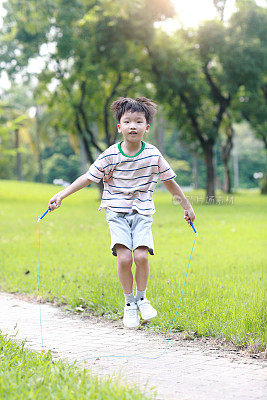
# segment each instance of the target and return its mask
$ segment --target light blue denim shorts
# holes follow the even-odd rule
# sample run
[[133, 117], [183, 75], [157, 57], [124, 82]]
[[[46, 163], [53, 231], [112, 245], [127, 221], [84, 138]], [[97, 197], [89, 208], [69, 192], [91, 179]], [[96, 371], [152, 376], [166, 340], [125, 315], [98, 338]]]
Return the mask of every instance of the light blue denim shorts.
[[132, 251], [133, 251], [139, 246], [147, 246], [150, 254], [154, 256], [154, 248], [153, 237], [151, 229], [151, 226], [153, 222], [153, 218], [152, 215], [146, 215], [140, 214], [135, 210], [129, 213], [116, 212], [106, 207], [106, 219], [110, 229], [111, 237], [111, 245], [110, 247], [114, 256], [118, 256], [116, 250], [114, 246], [118, 243], [124, 245]]

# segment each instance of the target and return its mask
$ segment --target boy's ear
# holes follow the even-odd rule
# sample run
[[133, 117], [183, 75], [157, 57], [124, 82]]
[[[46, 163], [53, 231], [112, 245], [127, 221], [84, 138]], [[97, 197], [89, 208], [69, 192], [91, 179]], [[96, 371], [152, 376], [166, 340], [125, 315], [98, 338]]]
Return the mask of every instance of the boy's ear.
[[148, 124], [147, 123], [146, 130], [146, 132], [147, 134], [150, 128], [150, 125]]
[[119, 123], [118, 125], [117, 123], [118, 132], [120, 133], [121, 128]]

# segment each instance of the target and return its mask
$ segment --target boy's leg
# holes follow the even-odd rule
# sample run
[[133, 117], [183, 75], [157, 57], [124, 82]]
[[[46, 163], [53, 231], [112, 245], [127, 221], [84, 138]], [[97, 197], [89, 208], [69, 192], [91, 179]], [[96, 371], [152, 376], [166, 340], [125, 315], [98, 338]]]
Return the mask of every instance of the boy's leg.
[[121, 244], [115, 244], [118, 260], [118, 274], [119, 278], [124, 294], [125, 298], [125, 302], [123, 322], [126, 327], [131, 328], [138, 328], [140, 318], [137, 311], [137, 307], [134, 296], [133, 291], [133, 277], [131, 268], [132, 266], [132, 251], [125, 246]]
[[130, 249], [129, 249], [125, 246], [121, 244], [116, 244], [116, 249], [118, 261], [118, 275], [124, 294], [128, 294], [132, 293], [133, 289], [133, 277], [131, 268], [132, 266], [132, 253]]
[[134, 251], [134, 260], [136, 267], [135, 278], [138, 292], [139, 291], [145, 291], [147, 286], [148, 279], [149, 273], [148, 250], [147, 246], [138, 246]]
[[149, 321], [157, 315], [157, 311], [153, 308], [149, 302], [146, 297], [146, 288], [149, 274], [148, 251], [148, 246], [138, 246], [134, 251], [134, 259], [136, 266], [136, 272], [135, 276], [137, 287], [137, 294], [136, 299], [138, 308], [144, 321]]
[[[146, 289], [149, 274], [149, 270], [148, 253], [152, 255], [154, 254], [154, 247], [153, 238], [152, 234], [151, 227], [153, 220], [152, 215], [143, 215], [136, 213], [133, 218], [132, 227], [131, 225], [132, 230], [133, 246], [134, 259], [136, 267], [135, 277], [137, 286], [138, 294], [139, 296], [139, 291], [144, 292]], [[140, 298], [146, 296], [142, 295]]]

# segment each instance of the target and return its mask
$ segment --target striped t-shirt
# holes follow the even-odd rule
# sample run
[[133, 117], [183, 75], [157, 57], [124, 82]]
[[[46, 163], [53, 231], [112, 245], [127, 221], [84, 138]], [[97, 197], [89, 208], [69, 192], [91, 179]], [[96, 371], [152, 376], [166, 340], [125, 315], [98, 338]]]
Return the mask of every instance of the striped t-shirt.
[[148, 215], [152, 215], [156, 212], [152, 196], [159, 177], [163, 182], [177, 177], [175, 173], [157, 148], [153, 145], [142, 141], [142, 146], [139, 152], [133, 156], [128, 156], [122, 151], [121, 142], [113, 144], [102, 153], [98, 157], [90, 167], [87, 173], [87, 177], [92, 181], [98, 183], [103, 179], [104, 188], [99, 211], [104, 208], [108, 208], [114, 211], [119, 212], [129, 213], [134, 210], [141, 214]]

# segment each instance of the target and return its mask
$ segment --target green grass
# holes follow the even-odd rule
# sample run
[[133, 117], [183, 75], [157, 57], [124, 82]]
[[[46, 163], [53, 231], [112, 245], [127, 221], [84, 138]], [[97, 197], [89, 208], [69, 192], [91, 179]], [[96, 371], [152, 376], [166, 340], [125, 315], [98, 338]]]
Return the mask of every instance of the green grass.
[[[195, 226], [199, 233], [192, 258], [184, 294], [173, 331], [195, 332], [195, 336], [210, 336], [230, 340], [236, 345], [246, 347], [253, 352], [263, 351], [266, 341], [264, 334], [265, 321], [264, 284], [264, 268], [266, 264], [266, 198], [255, 192], [244, 191], [234, 196], [234, 204], [222, 205], [202, 205], [196, 202], [197, 196], [203, 195], [203, 191], [193, 192], [193, 204], [196, 214]], [[98, 212], [99, 197], [97, 188], [89, 188], [77, 192], [64, 200], [61, 207], [45, 217], [41, 223], [41, 295], [44, 300], [53, 300], [74, 310], [78, 307], [111, 318], [121, 318], [124, 300], [117, 275], [117, 258], [111, 255], [109, 229], [105, 219], [105, 211]], [[1, 261], [0, 289], [11, 292], [17, 291], [37, 295], [38, 237], [39, 233], [37, 219], [47, 208], [49, 199], [62, 188], [51, 185], [1, 180], [0, 184], [1, 250]], [[171, 195], [167, 192], [155, 192], [154, 199], [157, 211], [153, 216], [154, 220], [152, 227], [155, 247], [155, 256], [149, 256], [150, 272], [147, 294], [159, 315], [150, 325], [150, 330], [169, 331], [180, 296], [194, 237], [192, 230], [183, 219], [184, 213], [182, 207], [173, 205]]]
[[70, 365], [61, 361], [53, 361], [50, 353], [42, 354], [25, 349], [24, 344], [20, 345], [0, 334], [0, 396], [1, 400], [19, 400], [23, 399], [40, 400], [72, 399], [87, 400], [104, 400], [108, 399], [113, 400], [132, 400], [147, 399], [151, 398], [141, 393], [139, 389], [133, 386], [122, 386], [117, 378], [100, 379], [92, 374], [87, 370], [79, 368], [75, 364]]

